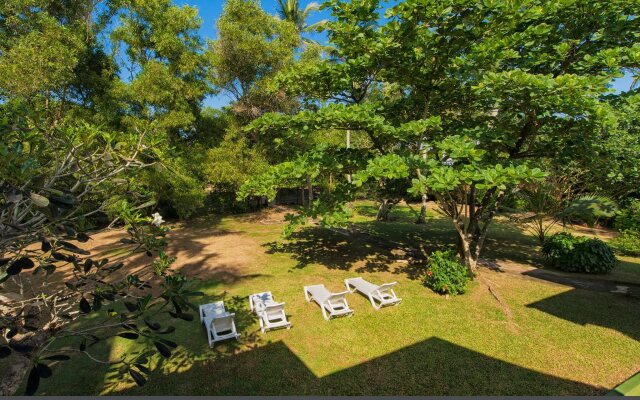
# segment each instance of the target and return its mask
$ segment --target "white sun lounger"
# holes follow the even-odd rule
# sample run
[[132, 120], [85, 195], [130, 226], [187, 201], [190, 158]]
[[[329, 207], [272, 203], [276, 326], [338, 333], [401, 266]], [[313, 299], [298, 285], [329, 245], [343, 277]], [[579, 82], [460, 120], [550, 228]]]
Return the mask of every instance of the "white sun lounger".
[[263, 292], [249, 296], [250, 309], [259, 317], [261, 332], [264, 333], [268, 330], [285, 327], [290, 330], [291, 324], [287, 319], [284, 309], [285, 302], [276, 303], [271, 292]]
[[352, 315], [354, 311], [350, 309], [346, 300], [346, 295], [348, 291], [337, 293], [330, 293], [323, 284], [317, 285], [305, 286], [304, 291], [307, 302], [314, 301], [320, 306], [325, 319], [328, 320], [332, 317], [344, 315]]
[[391, 305], [398, 305], [402, 299], [397, 297], [397, 296], [392, 288], [398, 283], [396, 282], [380, 285], [376, 285], [369, 282], [360, 277], [347, 279], [345, 280], [345, 284], [348, 291], [353, 293], [353, 292], [358, 291], [369, 298], [370, 302], [376, 310], [380, 309], [382, 306]]
[[237, 332], [234, 319], [235, 314], [226, 312], [223, 301], [218, 301], [218, 302], [202, 305], [200, 307], [200, 316], [207, 332], [207, 336], [209, 345], [211, 348], [215, 342], [231, 339], [236, 339], [240, 336]]

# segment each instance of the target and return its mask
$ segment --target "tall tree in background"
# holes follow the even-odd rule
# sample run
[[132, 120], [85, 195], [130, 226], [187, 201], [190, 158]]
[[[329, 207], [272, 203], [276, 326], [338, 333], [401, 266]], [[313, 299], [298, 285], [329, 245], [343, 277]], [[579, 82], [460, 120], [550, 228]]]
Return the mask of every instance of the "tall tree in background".
[[303, 43], [310, 44], [316, 44], [318, 43], [308, 38], [302, 37], [303, 33], [308, 33], [323, 26], [328, 21], [322, 20], [310, 25], [306, 22], [311, 14], [318, 11], [320, 8], [319, 4], [314, 2], [308, 3], [303, 9], [301, 6], [299, 0], [278, 0], [278, 14], [281, 19], [291, 22], [295, 25]]
[[[304, 111], [294, 116], [266, 115], [247, 128], [272, 135], [279, 131], [285, 138], [293, 133], [311, 136], [329, 128], [359, 129], [367, 133], [373, 144], [363, 168], [354, 175], [353, 187], [370, 180], [412, 177], [413, 183], [410, 192], [416, 195], [430, 193], [436, 197], [440, 207], [451, 219], [458, 233], [461, 255], [473, 275], [489, 227], [505, 195], [522, 185], [542, 179], [545, 174], [537, 168], [555, 160], [559, 150], [590, 152], [600, 142], [603, 125], [612, 114], [609, 105], [610, 83], [626, 69], [636, 68], [640, 60], [638, 6], [636, 2], [580, 1], [551, 4], [545, 1], [497, 1], [478, 4], [460, 0], [451, 0], [435, 4], [421, 0], [408, 0], [386, 11], [384, 25], [374, 27], [371, 21], [380, 21], [378, 0], [346, 2], [335, 0], [330, 3], [336, 21], [328, 24], [329, 38], [343, 57], [339, 62], [331, 61], [302, 71], [298, 79], [316, 86], [318, 95], [338, 96], [333, 85], [323, 85], [327, 76], [357, 74], [368, 65], [378, 65], [378, 72], [371, 77], [370, 85], [387, 89], [376, 104], [339, 107], [330, 103], [313, 113]], [[280, 181], [292, 178], [289, 172], [306, 165], [312, 170], [332, 169], [348, 163], [315, 154], [313, 163], [277, 166], [263, 176], [247, 183], [245, 191], [267, 193]], [[354, 191], [343, 181], [342, 197], [330, 196], [301, 217], [321, 217], [327, 226], [346, 222], [344, 204]], [[322, 152], [327, 156], [332, 149], [327, 148]]]
[[211, 66], [210, 75], [214, 85], [233, 98], [232, 110], [239, 116], [246, 119], [253, 119], [268, 111], [277, 111], [291, 109], [290, 100], [281, 93], [270, 93], [265, 87], [276, 72], [293, 63], [294, 52], [298, 45], [298, 37], [295, 25], [287, 21], [283, 21], [265, 12], [256, 0], [228, 0], [224, 6], [223, 12], [217, 23], [218, 39], [210, 42], [208, 54]]

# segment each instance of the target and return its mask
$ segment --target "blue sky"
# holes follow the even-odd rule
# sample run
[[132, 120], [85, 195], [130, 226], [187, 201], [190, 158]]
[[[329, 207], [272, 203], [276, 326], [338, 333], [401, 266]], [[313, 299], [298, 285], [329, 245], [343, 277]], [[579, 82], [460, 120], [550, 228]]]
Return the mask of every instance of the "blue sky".
[[[203, 21], [200, 31], [203, 37], [209, 39], [216, 39], [216, 22], [222, 11], [224, 0], [173, 0], [177, 5], [189, 5], [197, 8]], [[205, 105], [212, 107], [218, 108], [228, 104], [230, 100], [226, 95], [219, 95], [217, 96], [211, 96], [205, 99]], [[631, 85], [632, 79], [630, 75], [615, 81], [613, 86], [616, 91], [627, 91]], [[277, 12], [277, 0], [261, 0], [262, 7], [268, 12], [275, 15]], [[314, 13], [309, 19], [308, 23], [313, 23], [323, 19], [330, 19], [330, 13], [326, 10]], [[321, 42], [325, 41], [327, 35], [314, 33], [310, 37]], [[303, 1], [302, 4], [306, 6], [310, 1]], [[317, 0], [318, 3], [322, 3], [322, 0]]]

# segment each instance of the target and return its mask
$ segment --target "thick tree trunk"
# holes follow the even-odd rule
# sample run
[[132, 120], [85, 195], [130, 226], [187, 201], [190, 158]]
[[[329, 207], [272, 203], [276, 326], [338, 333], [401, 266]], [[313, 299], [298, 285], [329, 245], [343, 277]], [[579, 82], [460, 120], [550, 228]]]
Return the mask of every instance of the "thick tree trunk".
[[380, 204], [376, 218], [377, 221], [385, 222], [389, 221], [390, 212], [392, 207], [394, 203], [386, 199], [383, 199]]
[[311, 177], [310, 175], [307, 175], [307, 182], [308, 200], [307, 207], [310, 208], [312, 204], [313, 200], [313, 187]]
[[10, 396], [15, 395], [22, 382], [23, 382], [29, 370], [31, 363], [29, 359], [17, 353], [13, 353], [7, 363], [8, 367], [2, 374], [0, 384], [0, 396]]
[[416, 224], [426, 224], [426, 220], [427, 202], [427, 198], [426, 194], [422, 194], [422, 202], [421, 207], [420, 214], [416, 222]]

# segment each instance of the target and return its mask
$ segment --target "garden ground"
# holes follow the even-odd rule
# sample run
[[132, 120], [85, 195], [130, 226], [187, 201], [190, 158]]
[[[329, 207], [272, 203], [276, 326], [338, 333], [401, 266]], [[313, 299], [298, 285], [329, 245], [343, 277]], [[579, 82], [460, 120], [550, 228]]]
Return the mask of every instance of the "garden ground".
[[[337, 395], [391, 394], [402, 395], [582, 395], [603, 394], [640, 369], [640, 299], [633, 296], [582, 289], [534, 277], [484, 268], [466, 295], [448, 298], [433, 293], [422, 285], [411, 265], [394, 246], [405, 249], [423, 240], [428, 250], [455, 244], [455, 234], [448, 220], [431, 210], [425, 226], [412, 224], [415, 217], [411, 207], [399, 207], [393, 214], [394, 222], [374, 223], [371, 203], [358, 203], [355, 228], [361, 234], [349, 237], [338, 232], [312, 227], [302, 231], [291, 242], [281, 239], [283, 213], [271, 212], [194, 221], [173, 229], [168, 253], [178, 258], [174, 268], [201, 279], [200, 288], [207, 294], [202, 303], [224, 298], [227, 308], [235, 312], [241, 339], [209, 348], [203, 328], [196, 321], [178, 323], [175, 339], [181, 345], [170, 360], [153, 358], [151, 380], [143, 387], [136, 387], [131, 378], [79, 356], [53, 370], [56, 377], [42, 382], [38, 394], [59, 395], [125, 394], [130, 395], [253, 395], [314, 394]], [[332, 291], [344, 290], [343, 279], [359, 275], [373, 282], [399, 281], [397, 292], [404, 301], [398, 306], [375, 311], [364, 297], [354, 294], [347, 298], [356, 315], [326, 322], [315, 304], [305, 303], [302, 286], [322, 282]], [[491, 232], [484, 255], [492, 264], [508, 268], [543, 266], [535, 240], [507, 220], [499, 220]], [[270, 289], [278, 301], [284, 301], [293, 329], [260, 334], [257, 321], [248, 310], [248, 294]], [[107, 359], [118, 354], [145, 351], [145, 347], [122, 338], [114, 338], [91, 348], [92, 354]], [[626, 257], [613, 273], [598, 279], [640, 284], [640, 259]], [[91, 242], [95, 253], [110, 254], [110, 245], [122, 232], [110, 231]], [[486, 282], [492, 285], [500, 301], [487, 289]]]

